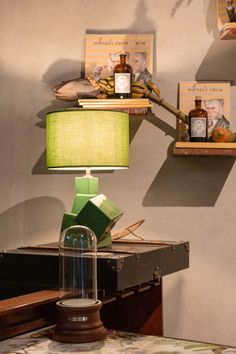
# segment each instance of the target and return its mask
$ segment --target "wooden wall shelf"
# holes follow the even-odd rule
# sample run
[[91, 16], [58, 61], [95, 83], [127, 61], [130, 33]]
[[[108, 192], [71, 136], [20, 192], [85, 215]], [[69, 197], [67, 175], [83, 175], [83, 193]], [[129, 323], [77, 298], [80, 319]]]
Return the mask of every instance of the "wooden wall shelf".
[[129, 113], [129, 115], [146, 115], [148, 112], [153, 106], [153, 104], [146, 98], [134, 99], [130, 98], [132, 99], [79, 99], [78, 102], [81, 107], [85, 109], [93, 109], [98, 110], [96, 109], [109, 110], [118, 110], [123, 111]]
[[225, 156], [236, 157], [236, 143], [215, 143], [211, 142], [207, 143], [189, 142], [176, 142], [174, 146], [173, 153], [174, 156]]

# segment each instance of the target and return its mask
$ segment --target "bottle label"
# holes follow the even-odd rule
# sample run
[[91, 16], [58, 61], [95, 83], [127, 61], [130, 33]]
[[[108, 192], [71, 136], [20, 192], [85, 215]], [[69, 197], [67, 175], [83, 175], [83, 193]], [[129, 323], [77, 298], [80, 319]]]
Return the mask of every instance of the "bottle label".
[[202, 117], [191, 117], [191, 132], [190, 130], [191, 137], [199, 137], [206, 138], [207, 134], [207, 122], [206, 118]]
[[115, 93], [129, 93], [131, 92], [130, 81], [130, 73], [115, 73]]

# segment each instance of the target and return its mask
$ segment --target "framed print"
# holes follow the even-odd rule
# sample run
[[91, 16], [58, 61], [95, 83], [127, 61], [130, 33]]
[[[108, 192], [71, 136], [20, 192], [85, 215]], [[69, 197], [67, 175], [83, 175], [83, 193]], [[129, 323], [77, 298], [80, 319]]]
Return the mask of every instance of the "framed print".
[[97, 80], [113, 75], [113, 69], [120, 61], [120, 55], [123, 51], [127, 55], [126, 60], [128, 64], [132, 66], [134, 78], [135, 81], [143, 81], [145, 82], [152, 79], [153, 67], [153, 34], [87, 34], [85, 42], [85, 77], [93, 77]]
[[[213, 129], [217, 126], [225, 127], [230, 128], [230, 82], [202, 81], [181, 81], [179, 84], [179, 109], [187, 114], [196, 106], [194, 101], [196, 96], [200, 96], [202, 101], [202, 108], [208, 112], [208, 136], [211, 136]], [[179, 121], [178, 126], [178, 136], [180, 141], [188, 141], [188, 133], [187, 126]]]
[[221, 39], [235, 39], [236, 37], [236, 1], [234, 0], [217, 0], [217, 19], [218, 27], [221, 37]]

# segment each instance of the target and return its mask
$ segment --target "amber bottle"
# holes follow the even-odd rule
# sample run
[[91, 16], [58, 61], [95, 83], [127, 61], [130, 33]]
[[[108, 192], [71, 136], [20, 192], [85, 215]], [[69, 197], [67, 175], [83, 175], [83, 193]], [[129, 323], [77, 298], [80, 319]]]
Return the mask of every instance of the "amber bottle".
[[121, 54], [120, 57], [120, 63], [115, 66], [114, 71], [115, 94], [115, 97], [120, 98], [130, 98], [131, 96], [132, 82], [132, 67], [128, 64], [126, 62], [126, 54]]
[[195, 101], [195, 108], [190, 111], [188, 116], [189, 118], [189, 140], [192, 142], [207, 142], [208, 138], [208, 115], [207, 111], [201, 108], [201, 102], [202, 102], [201, 98], [202, 97], [196, 96]]

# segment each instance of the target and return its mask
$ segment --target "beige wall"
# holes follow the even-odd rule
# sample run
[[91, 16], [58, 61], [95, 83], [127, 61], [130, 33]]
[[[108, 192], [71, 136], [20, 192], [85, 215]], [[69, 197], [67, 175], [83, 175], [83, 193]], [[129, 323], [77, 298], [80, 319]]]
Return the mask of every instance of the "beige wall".
[[[220, 41], [216, 26], [216, 6], [214, 0], [85, 0], [0, 0], [0, 64], [1, 86], [0, 96], [1, 118], [0, 142], [1, 179], [0, 226], [1, 230], [0, 249], [8, 249], [25, 245], [57, 240], [63, 211], [70, 209], [74, 194], [73, 187], [74, 174], [49, 174], [45, 168], [45, 113], [52, 108], [67, 106], [62, 102], [56, 101], [51, 91], [51, 86], [63, 80], [78, 77], [84, 62], [84, 36], [87, 31], [150, 31], [155, 33], [154, 75], [164, 97], [175, 105], [177, 101], [177, 85], [180, 80], [232, 80], [236, 80], [235, 62], [236, 52], [236, 41]], [[235, 225], [236, 191], [236, 171], [233, 158], [178, 158], [170, 156], [174, 138], [175, 118], [161, 108], [155, 107], [155, 115], [145, 119], [130, 117], [130, 125], [133, 136], [130, 148], [131, 158], [129, 170], [99, 175], [101, 183], [100, 190], [120, 206], [125, 214], [117, 226], [121, 228], [142, 218], [146, 220], [138, 233], [148, 239], [177, 240], [189, 240], [191, 244], [191, 268], [164, 278], [164, 335], [227, 344], [236, 346], [236, 248]], [[232, 86], [231, 108], [233, 113], [236, 108], [236, 89]], [[232, 123], [235, 127], [235, 119], [232, 113]]]

